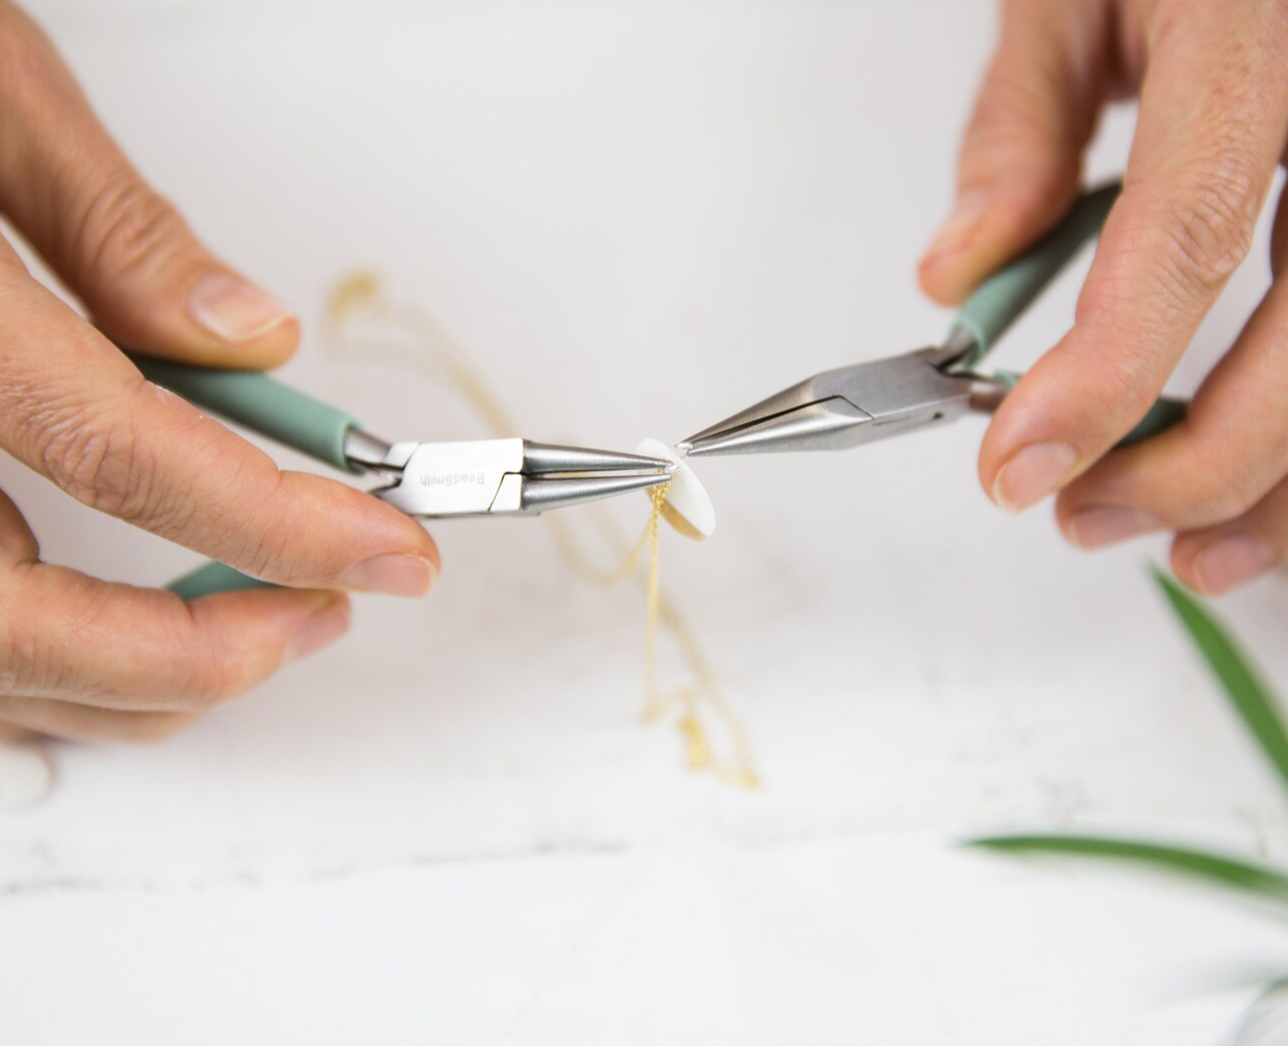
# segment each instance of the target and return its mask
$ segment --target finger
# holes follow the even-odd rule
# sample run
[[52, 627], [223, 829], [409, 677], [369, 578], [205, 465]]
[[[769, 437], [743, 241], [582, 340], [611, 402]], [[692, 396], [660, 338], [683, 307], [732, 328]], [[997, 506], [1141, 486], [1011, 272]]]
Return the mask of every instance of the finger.
[[[1276, 280], [1230, 350], [1197, 391], [1183, 424], [1129, 449], [1109, 455], [1061, 493], [1056, 513], [1068, 538], [1082, 548], [1097, 548], [1152, 530], [1185, 531], [1208, 527], [1239, 517], [1265, 497], [1288, 472], [1288, 416], [1282, 408], [1288, 397], [1288, 285], [1282, 276]], [[1275, 227], [1288, 225], [1288, 196], [1281, 196]], [[1274, 268], [1282, 269], [1288, 250], [1278, 236]]]
[[34, 739], [39, 736], [39, 731], [27, 728], [18, 724], [0, 720], [0, 742], [22, 742]]
[[44, 34], [15, 7], [0, 3], [0, 208], [14, 221], [112, 337], [134, 349], [205, 365], [260, 368], [282, 362], [297, 346], [299, 327], [291, 311], [219, 260], [197, 240], [171, 204], [151, 190], [97, 120], [79, 87]]
[[[282, 666], [337, 639], [349, 626], [348, 598], [340, 593], [278, 589], [224, 593], [185, 603], [172, 593], [104, 582], [65, 568], [26, 559], [0, 561], [0, 694], [13, 698], [54, 700], [127, 711], [196, 713], [255, 686]], [[0, 495], [1, 527], [25, 526], [11, 500]], [[12, 702], [0, 711], [0, 718], [29, 723]]]
[[1239, 518], [1220, 525], [1179, 535], [1173, 545], [1171, 558], [1174, 571], [1186, 584], [1205, 595], [1221, 595], [1255, 579], [1288, 561], [1288, 480], [1279, 484], [1260, 502]]
[[22, 272], [0, 265], [0, 315], [7, 324], [0, 348], [0, 447], [85, 503], [266, 580], [302, 588], [348, 587], [408, 596], [423, 595], [438, 575], [437, 547], [418, 523], [373, 497], [319, 476], [279, 471], [267, 456], [183, 400], [151, 385], [92, 328]]
[[[160, 712], [126, 712], [74, 704], [62, 701], [14, 695], [0, 695], [0, 715], [19, 739], [42, 735], [73, 741], [110, 742], [138, 744], [156, 743], [168, 738], [199, 717], [196, 713]], [[0, 722], [0, 738], [6, 726]]]
[[[1288, 121], [1288, 82], [1278, 75], [1280, 56], [1288, 41], [1288, 26], [1231, 35], [1227, 7], [1179, 2], [1159, 6], [1169, 19], [1154, 31], [1139, 122], [1121, 198], [1108, 218], [1092, 268], [1080, 296], [1074, 328], [1037, 363], [1001, 406], [986, 435], [980, 457], [980, 479], [997, 503], [1014, 511], [1023, 510], [1063, 486], [1097, 460], [1142, 418], [1226, 281], [1246, 255], [1260, 207], [1273, 177]], [[1214, 55], [1210, 40], [1223, 41]]]
[[12, 563], [33, 562], [38, 560], [40, 552], [38, 541], [15, 504], [4, 492], [0, 490], [0, 563]]
[[1067, 208], [1078, 186], [1082, 152], [1095, 126], [1096, 113], [1107, 91], [1109, 4], [1053, 4], [1039, 0], [1010, 0], [1004, 5], [999, 45], [978, 94], [960, 151], [955, 209], [928, 247], [919, 266], [920, 283], [931, 297], [947, 304], [961, 301], [980, 280], [1037, 239]]

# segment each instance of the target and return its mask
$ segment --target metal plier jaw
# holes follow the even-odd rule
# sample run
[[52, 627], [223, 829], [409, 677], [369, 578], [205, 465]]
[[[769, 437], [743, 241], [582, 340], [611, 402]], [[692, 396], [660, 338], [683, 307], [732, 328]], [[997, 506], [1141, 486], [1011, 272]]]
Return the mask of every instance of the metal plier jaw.
[[549, 445], [517, 438], [443, 443], [402, 442], [389, 445], [355, 429], [345, 447], [350, 462], [383, 477], [388, 482], [371, 493], [407, 514], [428, 518], [488, 515], [527, 515], [609, 497], [634, 490], [643, 490], [669, 482], [674, 466], [667, 460], [607, 451]]
[[993, 409], [1007, 390], [1000, 382], [955, 369], [971, 351], [972, 343], [957, 337], [942, 346], [822, 372], [704, 430], [679, 445], [690, 456], [849, 448], [953, 421], [969, 411]]
[[[1088, 239], [1098, 233], [1121, 188], [1110, 184], [1082, 195], [1051, 231], [1029, 250], [983, 281], [959, 311], [946, 342], [940, 347], [821, 373], [694, 435], [677, 446], [692, 456], [844, 448], [947, 423], [970, 411], [990, 412], [998, 407], [1018, 378], [1014, 375], [986, 378], [970, 372]], [[1153, 436], [1185, 417], [1186, 402], [1162, 397], [1117, 445], [1124, 446]]]

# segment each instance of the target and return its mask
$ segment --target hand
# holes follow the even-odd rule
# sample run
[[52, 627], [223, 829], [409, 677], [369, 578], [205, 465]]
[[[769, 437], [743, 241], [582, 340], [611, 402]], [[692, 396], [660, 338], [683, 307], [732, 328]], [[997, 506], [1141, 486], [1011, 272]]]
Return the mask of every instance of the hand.
[[1094, 263], [1080, 294], [1074, 326], [1036, 365], [997, 412], [980, 451], [980, 479], [996, 503], [1017, 512], [1058, 491], [1057, 516], [1067, 538], [1082, 548], [1096, 548], [1150, 531], [1173, 531], [1172, 568], [1191, 587], [1211, 595], [1227, 591], [1283, 563], [1288, 552], [1288, 207], [1280, 199], [1271, 251], [1275, 281], [1233, 345], [1197, 391], [1187, 422], [1134, 448], [1107, 453], [1147, 410], [1232, 273], [1244, 259], [1288, 135], [1288, 0], [1004, 0], [1000, 45], [979, 94], [961, 152], [956, 210], [929, 247], [919, 270], [924, 289], [937, 300], [957, 303], [986, 275], [1034, 241], [1068, 206], [1078, 188], [1083, 151], [1107, 100], [1138, 93], [1141, 108], [1122, 192], [1101, 236]]
[[43, 34], [15, 7], [0, 1], [0, 208], [49, 262], [103, 328], [102, 334], [29, 276], [12, 247], [0, 238], [0, 448], [46, 477], [78, 500], [257, 576], [292, 588], [219, 594], [186, 604], [168, 592], [111, 584], [41, 561], [35, 537], [12, 501], [0, 491], [0, 723], [68, 737], [146, 739], [164, 735], [207, 707], [257, 684], [283, 664], [339, 637], [348, 626], [349, 604], [340, 587], [413, 596], [427, 591], [438, 572], [438, 550], [417, 523], [368, 495], [321, 477], [279, 471], [267, 456], [182, 400], [148, 384], [109, 340], [186, 362], [235, 367], [267, 367], [287, 359], [298, 341], [298, 324], [285, 308], [217, 260], [195, 239], [173, 208], [146, 185], [95, 119], [79, 89]]

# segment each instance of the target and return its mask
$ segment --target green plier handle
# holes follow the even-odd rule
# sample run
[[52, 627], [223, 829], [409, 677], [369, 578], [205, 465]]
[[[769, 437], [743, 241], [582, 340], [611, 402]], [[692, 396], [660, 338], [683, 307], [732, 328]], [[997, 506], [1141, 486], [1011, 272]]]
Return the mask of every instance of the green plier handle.
[[214, 413], [343, 471], [359, 475], [363, 469], [354, 466], [346, 455], [346, 441], [350, 432], [362, 428], [352, 416], [286, 385], [259, 371], [222, 370], [191, 366], [136, 354], [127, 354], [147, 379]]
[[[349, 433], [362, 428], [352, 416], [282, 383], [262, 372], [209, 369], [128, 353], [129, 357], [149, 381], [172, 391], [199, 406], [350, 474], [363, 472], [346, 457], [345, 448]], [[211, 561], [167, 586], [185, 601], [220, 592], [272, 586], [221, 563]]]
[[[1002, 336], [1086, 242], [1097, 236], [1121, 190], [1120, 183], [1112, 183], [1090, 191], [1079, 197], [1059, 223], [1035, 246], [983, 282], [967, 300], [956, 317], [950, 331], [949, 339], [968, 338], [973, 346], [957, 366], [972, 369], [987, 355]], [[1184, 418], [1189, 404], [1185, 401], [1163, 397], [1159, 399], [1140, 422], [1117, 446], [1127, 446], [1158, 434]], [[997, 374], [999, 380], [1013, 385], [1019, 374]]]

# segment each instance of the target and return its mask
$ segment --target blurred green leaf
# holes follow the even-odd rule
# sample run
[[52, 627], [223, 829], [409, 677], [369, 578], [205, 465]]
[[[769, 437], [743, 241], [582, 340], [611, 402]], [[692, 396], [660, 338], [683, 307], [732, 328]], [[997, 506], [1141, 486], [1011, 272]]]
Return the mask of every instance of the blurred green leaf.
[[1275, 700], [1270, 691], [1259, 679], [1249, 658], [1239, 650], [1225, 630], [1201, 602], [1171, 577], [1156, 568], [1152, 568], [1153, 575], [1221, 684], [1231, 703], [1279, 774], [1288, 789], [1288, 735]]
[[1212, 882], [1288, 902], [1288, 875], [1271, 868], [1225, 857], [1214, 853], [1175, 846], [1154, 844], [1107, 837], [1029, 834], [987, 837], [969, 841], [970, 846], [1006, 852], [1041, 855], [1072, 855], [1120, 861]]
[[[1288, 872], [1201, 850], [1108, 837], [1030, 834], [987, 837], [970, 841], [970, 846], [1023, 855], [1069, 855], [1114, 861], [1199, 880], [1288, 903]], [[1278, 773], [1283, 784], [1288, 788], [1288, 735], [1276, 700], [1257, 674], [1249, 658], [1239, 650], [1223, 627], [1200, 601], [1169, 576], [1154, 567], [1153, 575], [1226, 693], [1232, 705]], [[1288, 1026], [1284, 982], [1271, 986], [1263, 998], [1246, 1013], [1240, 1024], [1225, 1041], [1233, 1046], [1257, 1046], [1280, 1042]]]

